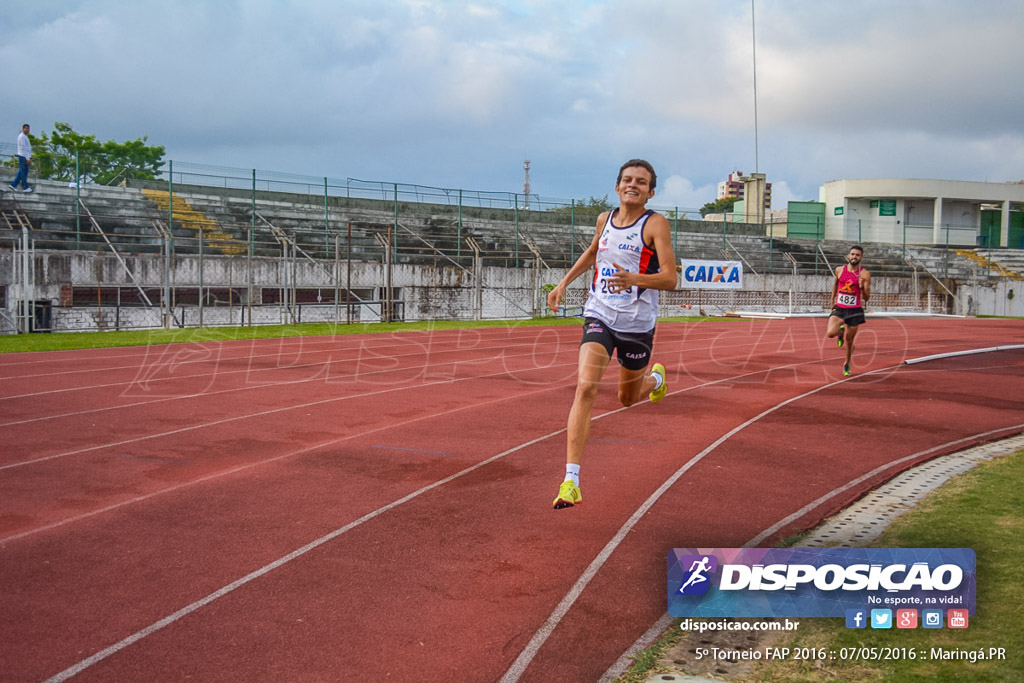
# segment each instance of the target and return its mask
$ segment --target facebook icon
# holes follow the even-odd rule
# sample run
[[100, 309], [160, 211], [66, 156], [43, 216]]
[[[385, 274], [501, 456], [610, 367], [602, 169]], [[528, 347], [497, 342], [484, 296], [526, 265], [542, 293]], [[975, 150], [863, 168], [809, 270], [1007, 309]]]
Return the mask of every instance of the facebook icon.
[[866, 610], [862, 609], [846, 609], [846, 628], [866, 628], [867, 617], [866, 616]]

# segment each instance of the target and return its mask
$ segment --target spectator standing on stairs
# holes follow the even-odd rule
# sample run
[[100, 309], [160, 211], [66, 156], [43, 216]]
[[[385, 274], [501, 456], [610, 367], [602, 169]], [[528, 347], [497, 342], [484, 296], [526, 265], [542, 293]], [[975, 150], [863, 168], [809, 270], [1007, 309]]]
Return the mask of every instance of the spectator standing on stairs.
[[17, 139], [17, 150], [16, 157], [18, 161], [19, 168], [17, 174], [14, 179], [10, 184], [10, 188], [17, 192], [19, 183], [23, 192], [32, 192], [32, 187], [29, 186], [27, 182], [29, 167], [31, 160], [31, 144], [28, 136], [30, 129], [30, 125], [26, 123], [22, 125], [22, 130]]

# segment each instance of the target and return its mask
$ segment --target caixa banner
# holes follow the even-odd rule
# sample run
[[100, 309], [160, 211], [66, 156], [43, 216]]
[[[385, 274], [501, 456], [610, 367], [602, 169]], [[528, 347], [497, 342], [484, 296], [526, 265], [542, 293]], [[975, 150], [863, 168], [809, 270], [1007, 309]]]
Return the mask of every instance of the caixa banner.
[[742, 263], [737, 261], [724, 261], [681, 259], [682, 277], [680, 287], [685, 288], [718, 289], [742, 289]]
[[974, 615], [976, 592], [975, 552], [971, 549], [820, 548], [675, 548], [668, 553], [668, 614], [675, 617], [843, 617], [848, 609], [936, 608], [965, 609]]

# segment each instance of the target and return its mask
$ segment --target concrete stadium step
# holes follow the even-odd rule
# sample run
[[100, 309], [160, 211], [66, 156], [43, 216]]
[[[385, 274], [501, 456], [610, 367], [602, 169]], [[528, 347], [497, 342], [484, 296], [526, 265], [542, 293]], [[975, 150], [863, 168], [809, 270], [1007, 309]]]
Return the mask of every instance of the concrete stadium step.
[[245, 240], [239, 240], [235, 234], [222, 230], [217, 222], [195, 208], [182, 196], [175, 194], [173, 200], [168, 192], [159, 190], [143, 189], [142, 194], [155, 203], [162, 213], [166, 215], [173, 213], [174, 218], [182, 227], [195, 231], [214, 249], [228, 255], [239, 255], [247, 253], [248, 247]]
[[996, 276], [1005, 277], [1015, 280], [1024, 280], [1024, 249], [976, 249], [967, 251], [965, 255], [981, 267], [987, 269]]
[[[251, 192], [239, 189], [175, 185], [174, 249], [183, 253], [197, 252], [196, 236], [201, 228], [212, 252], [274, 256], [282, 254], [282, 247], [266, 219], [309, 255], [321, 259], [339, 258], [381, 262], [385, 252], [377, 236], [386, 237], [395, 224], [395, 206], [386, 201], [273, 192]], [[396, 260], [439, 266], [452, 265], [471, 267], [473, 253], [468, 241], [471, 237], [480, 245], [485, 265], [529, 267], [536, 257], [529, 245], [535, 246], [547, 268], [568, 269], [593, 237], [596, 216], [577, 214], [575, 227], [568, 216], [542, 211], [466, 208], [460, 223], [457, 205], [403, 203], [398, 221]], [[129, 187], [69, 186], [66, 182], [37, 181], [31, 194], [0, 193], [0, 207], [22, 205], [39, 237], [55, 248], [81, 248], [99, 240], [77, 207], [79, 197], [107, 235], [127, 248], [149, 250], [163, 241], [153, 221], [168, 222], [167, 186], [143, 181]], [[746, 272], [787, 275], [794, 272], [786, 253], [794, 257], [798, 275], [828, 275], [830, 266], [844, 263], [850, 241], [783, 238], [754, 234], [761, 226], [727, 224], [724, 240], [719, 222], [669, 218], [677, 257], [744, 261]], [[866, 263], [876, 277], [913, 277], [915, 271], [905, 257], [935, 277], [978, 281], [1000, 276], [969, 256], [932, 246], [867, 243]], [[978, 255], [1020, 275], [1024, 264], [1013, 260], [1016, 251], [1024, 261], [1024, 250], [976, 250]], [[164, 203], [157, 203], [154, 192], [163, 194]]]

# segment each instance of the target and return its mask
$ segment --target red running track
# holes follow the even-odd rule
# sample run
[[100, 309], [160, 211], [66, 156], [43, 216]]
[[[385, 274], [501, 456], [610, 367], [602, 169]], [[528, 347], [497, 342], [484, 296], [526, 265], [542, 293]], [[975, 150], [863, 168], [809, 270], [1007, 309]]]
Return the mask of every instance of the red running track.
[[1024, 342], [1024, 321], [871, 318], [858, 337], [854, 377], [842, 379], [840, 352], [823, 338], [824, 319], [661, 324], [654, 356], [669, 366], [669, 398], [624, 409], [615, 404], [612, 372], [599, 398], [582, 474], [583, 505], [555, 512], [550, 506], [563, 472], [564, 425], [574, 390], [577, 327], [538, 327], [286, 339], [0, 356], [0, 681], [76, 680], [595, 681], [665, 612], [665, 556], [672, 547], [767, 545], [813, 525], [911, 464], [984, 441], [1024, 431], [1024, 350], [1011, 350], [903, 365], [911, 357]]

